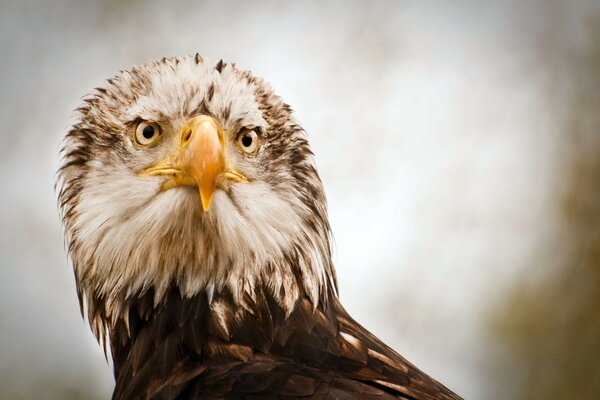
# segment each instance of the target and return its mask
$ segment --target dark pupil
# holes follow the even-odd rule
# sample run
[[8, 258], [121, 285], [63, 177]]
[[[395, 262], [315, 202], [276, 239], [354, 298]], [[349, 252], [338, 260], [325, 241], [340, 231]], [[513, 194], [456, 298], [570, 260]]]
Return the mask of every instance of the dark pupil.
[[142, 135], [143, 133], [144, 138], [149, 139], [151, 139], [154, 135], [154, 127], [149, 125], [144, 127], [143, 131]]
[[252, 143], [252, 137], [248, 135], [244, 135], [242, 138], [242, 143], [244, 147], [250, 147]]

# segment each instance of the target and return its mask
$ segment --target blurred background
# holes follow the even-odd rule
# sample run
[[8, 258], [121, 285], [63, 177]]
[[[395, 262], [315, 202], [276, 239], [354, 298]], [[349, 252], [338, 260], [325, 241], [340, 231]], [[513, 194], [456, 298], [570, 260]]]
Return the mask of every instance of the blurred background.
[[382, 1], [274, 2], [10, 1], [0, 1], [0, 399], [109, 399], [113, 383], [111, 368], [79, 313], [71, 268], [64, 251], [53, 187], [60, 143], [84, 94], [121, 70], [159, 57], [197, 53], [215, 61], [222, 58], [267, 79], [293, 108], [309, 135], [328, 197], [342, 301], [355, 318], [413, 362], [467, 399], [600, 399], [600, 4], [596, 1]]

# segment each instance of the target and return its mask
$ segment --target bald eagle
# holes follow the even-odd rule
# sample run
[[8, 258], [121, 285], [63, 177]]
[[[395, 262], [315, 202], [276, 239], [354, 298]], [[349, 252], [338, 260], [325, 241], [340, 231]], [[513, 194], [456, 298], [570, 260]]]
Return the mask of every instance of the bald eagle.
[[325, 196], [305, 133], [288, 105], [263, 80], [222, 61], [210, 64], [197, 54], [184, 57], [166, 58], [124, 71], [90, 93], [76, 111], [76, 120], [64, 139], [57, 183], [58, 200], [69, 254], [73, 264], [80, 306], [98, 340], [112, 356], [116, 383], [112, 399], [230, 399], [255, 398], [360, 399], [460, 399], [455, 394], [408, 362], [352, 319], [340, 303], [332, 257]]

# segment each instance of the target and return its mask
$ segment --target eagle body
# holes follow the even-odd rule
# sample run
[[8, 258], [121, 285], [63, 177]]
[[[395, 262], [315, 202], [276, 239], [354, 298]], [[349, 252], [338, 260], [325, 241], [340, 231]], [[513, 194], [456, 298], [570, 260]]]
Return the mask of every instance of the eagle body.
[[196, 55], [158, 60], [120, 73], [84, 98], [84, 104], [76, 110], [77, 120], [65, 137], [57, 187], [67, 246], [73, 264], [80, 303], [98, 340], [111, 349], [116, 383], [113, 399], [259, 399], [272, 398], [343, 399], [460, 399], [455, 394], [416, 368], [353, 320], [339, 302], [331, 251], [325, 196], [305, 134], [292, 111], [263, 80], [222, 61], [214, 64]]

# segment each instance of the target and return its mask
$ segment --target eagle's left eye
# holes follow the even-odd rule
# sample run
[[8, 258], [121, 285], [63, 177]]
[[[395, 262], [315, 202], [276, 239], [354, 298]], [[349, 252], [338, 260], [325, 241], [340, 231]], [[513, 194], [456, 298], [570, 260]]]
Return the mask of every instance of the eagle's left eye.
[[160, 136], [160, 128], [158, 124], [154, 122], [150, 122], [142, 121], [137, 125], [135, 135], [135, 140], [138, 145], [144, 146], [148, 146], [152, 144], [157, 141]]
[[258, 146], [258, 137], [257, 133], [253, 130], [243, 130], [239, 135], [237, 139], [238, 144], [242, 149], [245, 153], [252, 154], [257, 150]]

